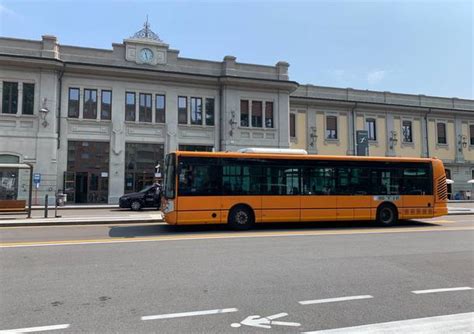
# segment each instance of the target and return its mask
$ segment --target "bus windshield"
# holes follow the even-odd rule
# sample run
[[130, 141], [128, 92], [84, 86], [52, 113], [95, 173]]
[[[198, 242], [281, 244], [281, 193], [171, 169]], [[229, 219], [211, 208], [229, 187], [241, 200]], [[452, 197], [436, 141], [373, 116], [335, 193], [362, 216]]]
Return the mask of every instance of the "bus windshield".
[[174, 153], [172, 153], [167, 155], [166, 154], [165, 163], [164, 187], [164, 197], [168, 199], [171, 199], [175, 197], [175, 183], [176, 179], [175, 166], [176, 157]]

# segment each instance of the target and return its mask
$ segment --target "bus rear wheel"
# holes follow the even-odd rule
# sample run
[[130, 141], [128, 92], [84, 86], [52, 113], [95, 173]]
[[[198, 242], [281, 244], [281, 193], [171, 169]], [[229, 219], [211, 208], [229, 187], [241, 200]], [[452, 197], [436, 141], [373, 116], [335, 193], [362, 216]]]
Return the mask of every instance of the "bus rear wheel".
[[396, 224], [398, 220], [398, 212], [395, 206], [391, 204], [382, 204], [378, 209], [377, 211], [377, 215], [376, 220], [379, 225], [384, 226], [392, 226]]
[[245, 230], [249, 229], [253, 226], [254, 222], [254, 217], [253, 213], [251, 209], [242, 205], [240, 205], [235, 207], [230, 211], [228, 219], [228, 224], [232, 229], [237, 230]]

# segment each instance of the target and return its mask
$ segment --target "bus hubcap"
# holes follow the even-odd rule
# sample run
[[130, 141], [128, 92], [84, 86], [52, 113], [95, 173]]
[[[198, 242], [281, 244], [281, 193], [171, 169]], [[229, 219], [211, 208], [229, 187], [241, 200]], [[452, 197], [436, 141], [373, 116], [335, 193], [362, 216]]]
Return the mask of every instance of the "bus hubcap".
[[390, 222], [392, 219], [392, 211], [389, 209], [383, 209], [381, 213], [381, 220], [386, 223]]
[[236, 222], [239, 224], [246, 224], [248, 220], [248, 216], [246, 212], [240, 211], [236, 213]]

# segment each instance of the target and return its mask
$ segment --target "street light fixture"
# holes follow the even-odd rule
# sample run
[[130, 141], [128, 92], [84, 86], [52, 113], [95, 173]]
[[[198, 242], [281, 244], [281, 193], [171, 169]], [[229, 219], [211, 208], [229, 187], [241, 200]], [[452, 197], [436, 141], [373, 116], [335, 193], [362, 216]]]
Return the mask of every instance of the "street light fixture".
[[47, 98], [44, 98], [42, 104], [42, 105], [39, 111], [40, 118], [42, 121], [42, 123], [41, 123], [43, 127], [47, 127], [49, 124], [46, 119], [48, 112], [49, 114], [49, 110], [47, 107]]

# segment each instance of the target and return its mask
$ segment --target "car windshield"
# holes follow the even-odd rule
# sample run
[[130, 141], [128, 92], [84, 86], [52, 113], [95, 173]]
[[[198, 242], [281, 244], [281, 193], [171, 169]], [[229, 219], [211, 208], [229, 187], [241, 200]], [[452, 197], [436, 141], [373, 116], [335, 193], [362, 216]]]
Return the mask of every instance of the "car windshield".
[[153, 185], [149, 185], [151, 186], [148, 186], [139, 191], [139, 193], [145, 193], [149, 191], [153, 188]]

